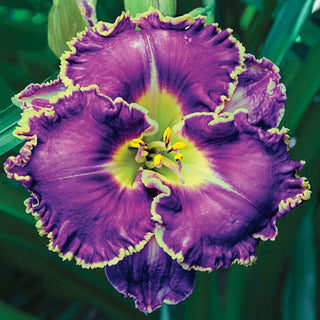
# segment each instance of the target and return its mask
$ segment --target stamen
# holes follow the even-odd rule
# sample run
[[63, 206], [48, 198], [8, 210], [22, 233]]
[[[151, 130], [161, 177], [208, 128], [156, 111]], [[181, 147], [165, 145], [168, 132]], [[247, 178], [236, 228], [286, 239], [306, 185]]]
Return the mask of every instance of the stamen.
[[154, 157], [153, 161], [154, 161], [155, 168], [156, 167], [160, 168], [162, 166], [162, 162], [163, 156], [162, 154], [158, 154]]
[[178, 169], [180, 173], [182, 169], [182, 164], [180, 160], [183, 158], [183, 154], [179, 153], [176, 155], [175, 155], [174, 159], [177, 163], [178, 165]]
[[187, 148], [187, 144], [183, 142], [177, 142], [173, 144], [172, 147], [166, 152], [168, 153], [172, 151], [175, 151], [181, 149]]
[[174, 156], [174, 160], [177, 161], [182, 159], [183, 158], [183, 154], [182, 153], [178, 153], [178, 154]]
[[185, 182], [181, 175], [181, 169], [179, 167], [179, 162], [181, 166], [181, 163], [179, 159], [178, 162], [178, 168], [177, 166], [173, 161], [165, 157], [164, 157], [162, 161], [162, 164], [174, 172], [178, 178], [181, 183], [185, 183]]
[[132, 139], [130, 143], [130, 146], [134, 148], [139, 148], [139, 146], [141, 146], [145, 149], [147, 149], [147, 147], [144, 141], [138, 138], [134, 139]]
[[170, 142], [171, 135], [172, 133], [172, 129], [169, 127], [167, 127], [164, 132], [163, 135], [163, 140], [165, 144], [166, 148], [167, 148]]
[[[130, 147], [138, 149], [135, 157], [135, 161], [140, 164], [144, 168], [151, 170], [157, 168], [161, 168], [164, 166], [171, 170], [177, 177], [181, 183], [184, 183], [181, 173], [182, 169], [182, 162], [183, 154], [179, 152], [179, 149], [187, 148], [187, 144], [185, 142], [179, 141], [175, 143], [171, 146], [171, 141], [172, 129], [169, 127], [167, 127], [163, 134], [163, 141], [152, 141], [147, 144], [141, 139], [139, 138], [132, 139], [130, 142]], [[171, 157], [163, 156], [171, 152], [175, 152], [174, 161]]]
[[138, 148], [137, 155], [136, 153], [135, 159], [137, 163], [141, 163], [145, 162], [146, 158], [146, 157], [148, 154], [148, 152], [143, 148], [145, 147], [140, 145]]

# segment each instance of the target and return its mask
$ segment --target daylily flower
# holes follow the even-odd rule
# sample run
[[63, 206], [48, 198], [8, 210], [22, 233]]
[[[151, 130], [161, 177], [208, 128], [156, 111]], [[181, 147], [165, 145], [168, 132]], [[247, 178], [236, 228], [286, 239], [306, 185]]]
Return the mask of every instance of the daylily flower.
[[288, 211], [310, 197], [310, 187], [305, 178], [300, 178], [297, 173], [304, 165], [304, 161], [294, 161], [289, 158], [287, 129], [277, 129], [284, 112], [285, 90], [279, 79], [278, 68], [266, 59], [258, 60], [244, 53], [244, 48], [231, 34], [231, 30], [221, 30], [215, 25], [204, 26], [204, 17], [193, 18], [187, 15], [177, 18], [165, 18], [157, 11], [151, 11], [133, 19], [129, 14], [122, 14], [113, 25], [100, 22], [74, 39], [61, 59], [61, 71], [58, 80], [41, 85], [31, 85], [16, 96], [24, 112], [15, 135], [27, 141], [18, 156], [9, 158], [5, 164], [8, 177], [20, 181], [32, 194], [26, 202], [27, 210], [36, 217], [40, 234], [49, 236], [49, 248], [65, 259], [74, 259], [84, 267], [104, 267], [110, 283], [123, 294], [134, 298], [140, 311], [151, 312], [164, 302], [176, 304], [192, 293], [196, 271], [212, 271], [220, 267], [227, 267], [236, 262], [250, 266], [256, 259], [255, 249], [261, 240], [274, 239], [277, 234], [276, 219], [282, 218]]

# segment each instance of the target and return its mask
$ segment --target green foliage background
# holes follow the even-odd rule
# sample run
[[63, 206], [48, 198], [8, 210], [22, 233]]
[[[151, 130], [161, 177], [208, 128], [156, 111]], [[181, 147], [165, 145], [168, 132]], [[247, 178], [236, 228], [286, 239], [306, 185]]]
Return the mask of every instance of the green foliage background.
[[[312, 199], [291, 212], [284, 220], [278, 222], [279, 235], [275, 242], [262, 243], [258, 249], [258, 260], [253, 267], [236, 266], [211, 273], [198, 273], [194, 294], [178, 306], [166, 306], [147, 316], [136, 310], [130, 299], [125, 299], [109, 285], [102, 270], [83, 270], [72, 262], [62, 262], [60, 258], [46, 248], [47, 240], [39, 237], [34, 225], [34, 218], [24, 213], [23, 200], [29, 196], [19, 184], [7, 179], [2, 169], [0, 179], [0, 320], [31, 319], [57, 319], [61, 320], [82, 319], [114, 319], [205, 320], [209, 319], [226, 320], [255, 319], [314, 320], [319, 318], [320, 294], [317, 284], [318, 276], [320, 234], [319, 230], [320, 130], [320, 10], [311, 13], [313, 0], [217, 0], [215, 4], [215, 19], [223, 28], [230, 27], [234, 29], [234, 34], [245, 46], [247, 51], [259, 57], [265, 56], [280, 65], [282, 79], [287, 87], [288, 100], [283, 125], [289, 128], [295, 144], [291, 150], [291, 157], [296, 160], [305, 159], [307, 163], [301, 174], [309, 178], [313, 189]], [[9, 98], [32, 82], [38, 83], [57, 73], [59, 62], [47, 45], [47, 17], [53, 2], [46, 0], [1, 0], [0, 5], [0, 144], [1, 164], [10, 155], [18, 152], [21, 145], [11, 134], [20, 116], [20, 109], [12, 105]], [[122, 0], [98, 0], [97, 11], [99, 20], [113, 22], [123, 9]], [[178, 0], [177, 14], [183, 14], [200, 7], [207, 7], [201, 11], [212, 16], [211, 7], [213, 1], [187, 0]]]

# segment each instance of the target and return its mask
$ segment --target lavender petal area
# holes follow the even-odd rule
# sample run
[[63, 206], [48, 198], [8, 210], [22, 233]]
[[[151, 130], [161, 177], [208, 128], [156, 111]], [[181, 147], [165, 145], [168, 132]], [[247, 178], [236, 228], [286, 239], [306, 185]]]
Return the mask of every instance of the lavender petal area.
[[199, 114], [188, 116], [177, 130], [179, 134], [193, 140], [206, 155], [211, 167], [211, 174], [204, 176], [202, 185], [195, 188], [166, 184], [171, 189], [166, 195], [162, 194], [155, 200], [154, 219], [160, 223], [156, 231], [156, 237], [161, 247], [187, 269], [193, 268], [197, 270], [213, 270], [220, 267], [228, 267], [235, 261], [244, 264], [251, 264], [256, 258], [255, 248], [261, 240], [274, 239], [277, 234], [275, 220], [284, 216], [289, 210], [310, 197], [309, 185], [304, 178], [299, 178], [295, 173], [303, 167], [303, 162], [291, 161], [287, 151], [287, 138], [285, 130], [272, 129], [267, 132], [249, 124], [247, 113], [239, 112], [233, 115]]
[[130, 103], [138, 101], [141, 97], [156, 88], [158, 92], [167, 91], [178, 99], [183, 114], [202, 111], [214, 111], [222, 108], [225, 100], [230, 98], [235, 88], [237, 77], [243, 70], [243, 60], [244, 48], [231, 34], [231, 30], [221, 30], [215, 25], [204, 26], [204, 18], [193, 19], [189, 16], [177, 18], [165, 18], [157, 11], [152, 11], [133, 19], [124, 13], [113, 25], [99, 23], [91, 30], [84, 32], [79, 39], [74, 40], [70, 47], [71, 51], [64, 54], [62, 58], [62, 80], [65, 85], [78, 84], [83, 87], [93, 84], [98, 85], [102, 93], [106, 94], [113, 99], [119, 96]]
[[41, 234], [46, 234], [50, 239], [50, 250], [58, 251], [64, 259], [76, 258], [77, 262], [85, 267], [99, 267], [116, 263], [127, 255], [142, 249], [153, 233], [156, 224], [151, 220], [150, 209], [154, 194], [145, 188], [140, 179], [141, 173], [137, 171], [135, 180], [128, 186], [123, 185], [113, 177], [112, 155], [118, 147], [126, 141], [138, 137], [153, 126], [143, 111], [127, 104], [121, 99], [114, 101], [98, 93], [95, 88], [83, 90], [73, 88], [54, 102], [50, 101], [47, 106], [53, 104], [53, 108], [43, 108], [38, 113], [34, 110], [26, 109], [16, 134], [27, 141], [18, 157], [10, 157], [4, 165], [8, 177], [21, 181], [24, 186], [30, 190], [32, 196], [27, 202], [27, 211], [33, 213], [38, 221], [37, 225]]
[[106, 274], [109, 281], [119, 292], [123, 293], [126, 297], [130, 297], [134, 298], [136, 306], [141, 312], [151, 312], [160, 307], [164, 302], [170, 304], [177, 304], [189, 296], [193, 290], [196, 274], [194, 270], [190, 271], [185, 270], [159, 247], [154, 237], [153, 237], [140, 252], [134, 254], [119, 262], [115, 265], [105, 267]]
[[272, 62], [264, 58], [260, 60], [256, 60], [254, 56], [250, 55], [245, 55], [245, 71], [239, 75], [238, 80], [239, 81], [235, 91], [230, 101], [227, 101], [223, 110], [225, 112], [234, 112], [242, 108], [248, 110], [249, 114], [249, 122], [265, 129], [267, 129], [278, 126], [284, 114], [284, 108], [286, 97], [285, 86], [280, 81], [279, 68], [275, 66]]

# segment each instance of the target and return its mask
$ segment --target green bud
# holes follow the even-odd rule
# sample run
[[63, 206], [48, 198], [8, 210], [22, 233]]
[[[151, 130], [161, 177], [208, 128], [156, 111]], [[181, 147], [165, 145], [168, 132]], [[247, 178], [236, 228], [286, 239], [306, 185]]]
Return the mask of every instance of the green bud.
[[142, 13], [148, 11], [150, 7], [152, 7], [159, 10], [163, 15], [168, 16], [175, 16], [176, 12], [176, 0], [124, 0], [124, 2], [125, 10], [130, 12], [132, 16], [134, 16], [139, 13]]
[[96, 6], [97, 0], [75, 0], [78, 6], [83, 17], [86, 19], [88, 26], [92, 27], [93, 25], [97, 23], [96, 8]]
[[78, 6], [75, 0], [53, 0], [53, 5], [49, 12], [48, 21], [48, 42], [49, 46], [56, 56], [60, 57], [63, 52], [68, 49], [67, 42], [71, 40], [78, 32], [84, 30], [88, 26], [86, 19], [82, 15]]

